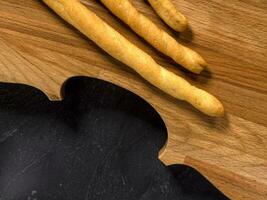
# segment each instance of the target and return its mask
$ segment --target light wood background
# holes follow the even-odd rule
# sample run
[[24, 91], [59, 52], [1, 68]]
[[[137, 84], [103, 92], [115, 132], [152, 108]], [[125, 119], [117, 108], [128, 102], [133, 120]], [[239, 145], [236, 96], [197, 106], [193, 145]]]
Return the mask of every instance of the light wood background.
[[90, 0], [83, 0], [83, 3], [93, 10], [126, 37], [155, 58], [157, 62], [218, 97], [223, 103], [227, 112], [224, 118], [211, 118], [202, 114], [186, 103], [172, 98], [150, 85], [126, 66], [111, 57], [58, 17], [39, 0], [0, 0], [0, 81], [25, 84], [38, 88], [42, 91], [52, 100], [61, 100], [65, 81], [74, 76], [87, 76], [109, 81], [125, 88], [137, 94], [150, 103], [159, 113], [165, 122], [169, 135], [167, 144], [162, 150], [159, 157], [167, 165], [183, 163], [197, 169], [231, 199], [267, 199], [267, 1], [263, 0], [197, 0], [173, 0], [178, 9], [188, 17], [191, 29], [180, 35], [172, 31], [158, 18], [149, 5], [142, 0], [132, 1], [139, 10], [180, 41], [200, 53], [209, 62], [209, 69], [198, 76], [184, 70], [169, 59], [159, 53], [135, 34], [126, 26], [106, 10], [98, 1]]

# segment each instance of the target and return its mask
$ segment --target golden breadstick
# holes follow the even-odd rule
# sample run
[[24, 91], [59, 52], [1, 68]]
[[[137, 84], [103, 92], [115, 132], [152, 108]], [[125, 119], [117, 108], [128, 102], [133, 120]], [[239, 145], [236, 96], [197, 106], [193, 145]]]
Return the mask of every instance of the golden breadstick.
[[178, 11], [175, 7], [171, 0], [148, 0], [151, 5], [156, 12], [162, 19], [162, 20], [172, 28], [177, 31], [180, 32], [184, 31], [187, 27], [188, 26], [188, 22], [185, 16]]
[[156, 63], [153, 58], [133, 44], [106, 23], [94, 13], [81, 4], [78, 0], [42, 0], [64, 19], [74, 26], [104, 50], [112, 56], [130, 67], [152, 84], [172, 96], [176, 98], [190, 102], [194, 107], [211, 116], [221, 116], [224, 111], [222, 104], [213, 96], [206, 92], [191, 85], [184, 79], [165, 69]]
[[170, 57], [179, 64], [183, 66], [187, 69], [195, 73], [200, 73], [207, 64], [201, 56], [194, 51], [180, 44], [172, 37], [168, 33], [161, 29], [156, 26], [152, 21], [142, 14], [136, 10], [136, 9], [129, 0], [100, 0], [109, 10], [133, 29], [136, 33], [142, 37], [153, 46], [164, 54]]

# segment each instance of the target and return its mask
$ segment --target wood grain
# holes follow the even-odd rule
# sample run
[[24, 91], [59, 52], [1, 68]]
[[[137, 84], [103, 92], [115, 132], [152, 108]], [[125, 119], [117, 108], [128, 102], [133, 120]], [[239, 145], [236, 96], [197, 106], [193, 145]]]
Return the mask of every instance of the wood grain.
[[171, 98], [146, 82], [126, 66], [112, 58], [77, 31], [58, 17], [40, 1], [30, 0], [6, 0], [0, 2], [0, 81], [31, 85], [41, 90], [52, 100], [61, 100], [65, 81], [74, 76], [87, 76], [109, 81], [125, 88], [137, 94], [147, 101], [159, 112], [165, 123], [168, 130], [168, 141], [158, 157], [167, 165], [181, 163], [194, 167], [204, 175], [223, 192], [232, 199], [267, 199], [267, 52], [267, 1], [249, 0], [229, 0], [223, 1], [213, 0], [209, 1], [179, 0], [173, 1], [179, 10], [189, 19], [190, 29], [178, 37], [177, 33], [171, 31], [153, 11], [149, 5], [140, 0], [133, 1], [136, 7], [160, 26], [184, 44], [200, 53], [209, 62], [209, 69], [198, 76], [185, 71], [169, 59], [159, 53], [146, 43], [115, 17], [110, 14], [98, 1], [83, 0], [83, 2], [127, 38], [154, 57], [158, 63], [184, 77], [191, 82], [215, 95], [223, 102], [227, 112], [226, 117], [216, 119], [208, 117], [202, 114], [188, 104]]

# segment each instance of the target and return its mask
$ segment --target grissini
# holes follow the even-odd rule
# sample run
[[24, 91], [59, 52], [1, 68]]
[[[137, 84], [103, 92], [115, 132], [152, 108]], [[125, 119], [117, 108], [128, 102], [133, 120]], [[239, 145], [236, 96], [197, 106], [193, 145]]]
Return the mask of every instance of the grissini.
[[148, 18], [138, 11], [129, 0], [100, 0], [110, 11], [128, 25], [130, 28], [154, 47], [164, 54], [170, 57], [177, 63], [181, 65], [192, 72], [199, 74], [206, 66], [208, 64], [204, 60], [199, 54], [192, 50], [182, 45], [178, 42], [171, 36], [168, 33], [161, 29]]
[[133, 69], [149, 82], [170, 95], [176, 98], [187, 101], [201, 111], [211, 116], [221, 116], [224, 111], [222, 104], [215, 97], [208, 93], [191, 85], [184, 79], [165, 69], [156, 63], [153, 58], [133, 44], [106, 23], [94, 13], [88, 9], [77, 0], [42, 0], [59, 15], [79, 30], [85, 35], [93, 41], [100, 47], [112, 56]]
[[167, 24], [173, 29], [179, 32], [183, 32], [188, 26], [188, 22], [185, 16], [178, 11], [175, 6], [171, 1], [172, 0], [148, 0], [148, 1], [152, 7], [165, 23]]

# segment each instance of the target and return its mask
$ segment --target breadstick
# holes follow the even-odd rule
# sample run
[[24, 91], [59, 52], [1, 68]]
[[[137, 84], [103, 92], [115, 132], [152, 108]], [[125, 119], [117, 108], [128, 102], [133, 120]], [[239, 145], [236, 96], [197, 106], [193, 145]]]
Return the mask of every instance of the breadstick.
[[175, 7], [171, 0], [148, 0], [150, 4], [156, 12], [162, 19], [162, 20], [172, 28], [177, 31], [180, 32], [184, 31], [187, 27], [188, 26], [188, 22], [185, 16], [178, 11]]
[[127, 24], [133, 30], [142, 37], [153, 46], [164, 54], [170, 57], [179, 64], [183, 66], [187, 69], [195, 73], [200, 73], [207, 64], [201, 56], [192, 50], [180, 44], [172, 37], [168, 33], [161, 29], [156, 26], [152, 21], [142, 14], [136, 10], [136, 9], [129, 0], [101, 0], [102, 3], [115, 15]]
[[213, 96], [206, 92], [191, 85], [184, 79], [165, 69], [156, 63], [153, 58], [133, 44], [106, 23], [94, 13], [88, 9], [77, 0], [43, 0], [44, 2], [63, 18], [79, 30], [85, 35], [93, 41], [100, 47], [112, 56], [133, 69], [149, 82], [160, 89], [164, 91], [168, 94], [176, 98], [187, 101], [195, 107], [205, 113], [211, 116], [221, 116], [224, 111], [222, 104]]

